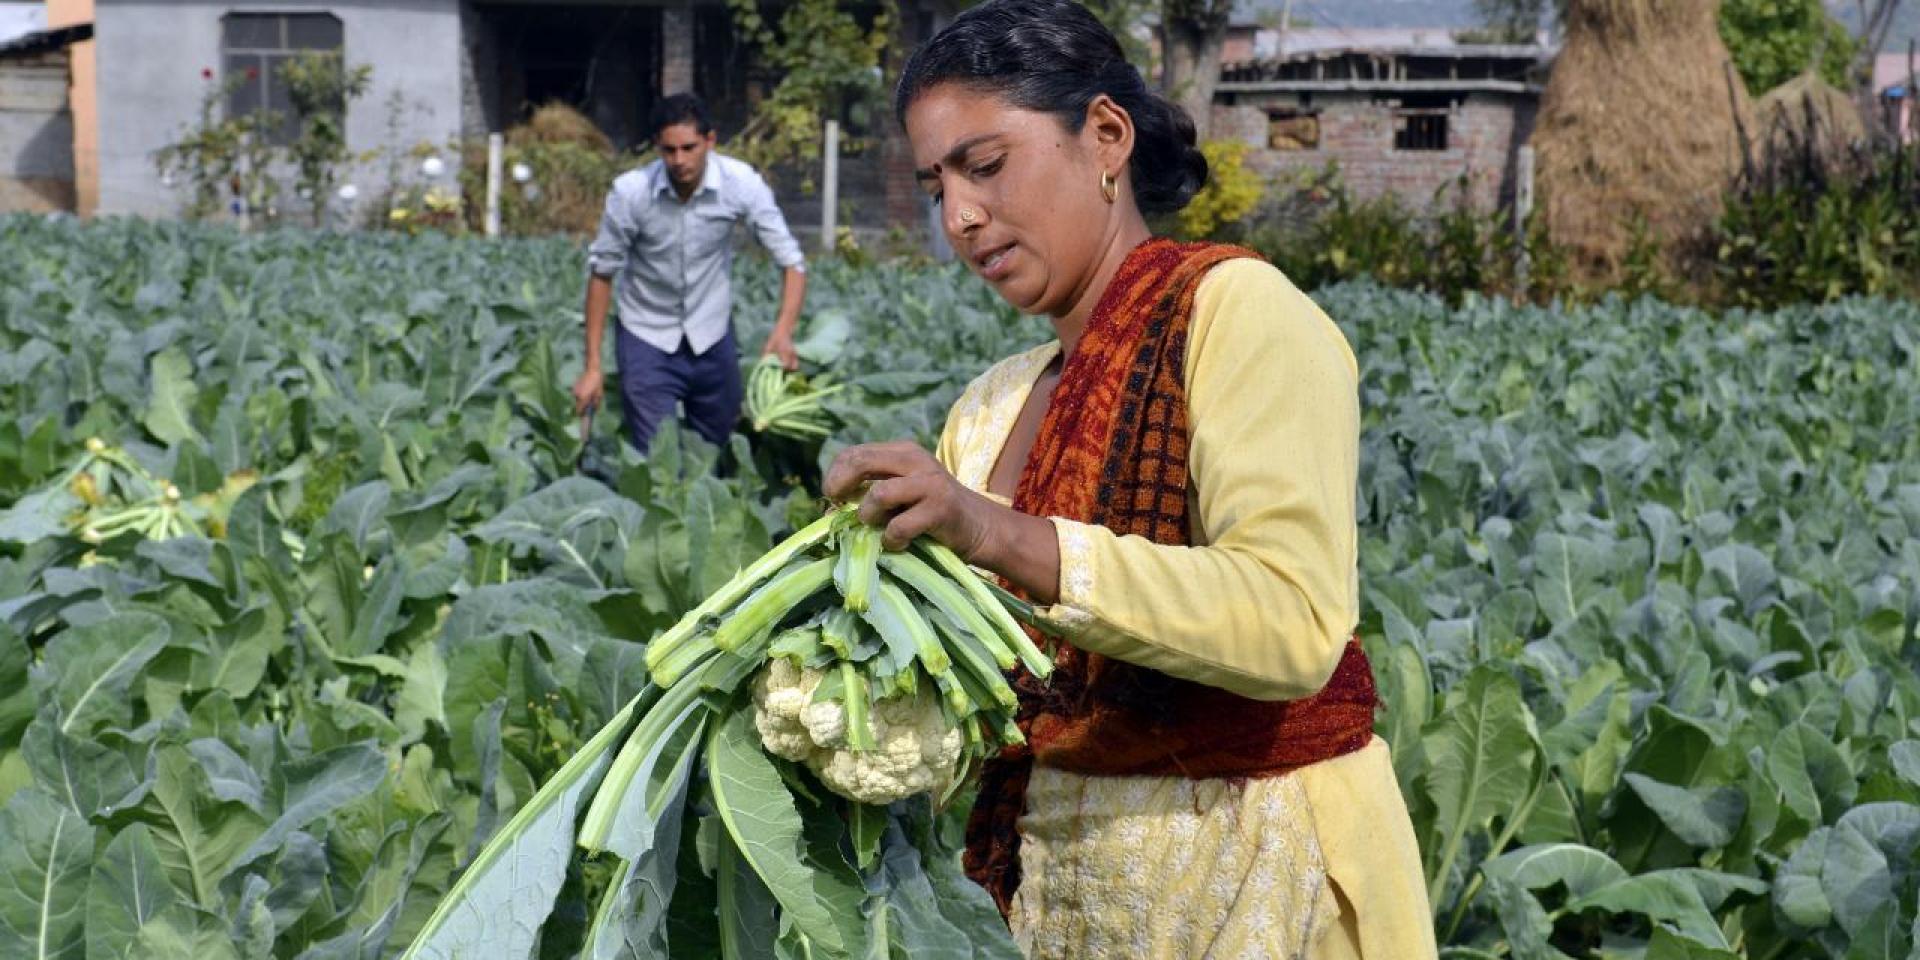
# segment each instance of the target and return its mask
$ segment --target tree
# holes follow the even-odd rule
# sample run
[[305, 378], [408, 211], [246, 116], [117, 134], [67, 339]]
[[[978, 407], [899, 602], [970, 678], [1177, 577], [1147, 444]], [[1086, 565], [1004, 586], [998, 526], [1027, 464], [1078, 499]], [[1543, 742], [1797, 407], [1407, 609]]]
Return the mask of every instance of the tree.
[[286, 149], [297, 169], [297, 190], [309, 201], [312, 226], [323, 226], [340, 165], [350, 159], [345, 128], [345, 115], [350, 102], [363, 96], [371, 83], [371, 67], [364, 65], [347, 68], [338, 51], [307, 51], [281, 64], [280, 73], [285, 82], [298, 134]]
[[1548, 0], [1475, 0], [1474, 5], [1484, 30], [1466, 34], [1463, 38], [1479, 42], [1504, 43], [1533, 43], [1549, 11], [1558, 5]]
[[869, 26], [863, 28], [850, 5], [834, 0], [801, 0], [786, 7], [776, 27], [765, 19], [756, 0], [727, 0], [737, 34], [755, 48], [763, 62], [778, 73], [781, 80], [756, 106], [745, 128], [730, 143], [730, 152], [762, 168], [786, 162], [808, 162], [819, 158], [823, 120], [838, 117], [845, 108], [884, 97], [880, 68], [897, 15], [891, 0], [882, 1]]
[[1860, 44], [1855, 60], [1855, 79], [1870, 84], [1874, 62], [1885, 45], [1888, 35], [1896, 20], [1902, 5], [1902, 0], [1854, 0], [1861, 26], [1859, 36]]
[[1812, 66], [1825, 81], [1844, 90], [1852, 85], [1850, 74], [1858, 43], [1841, 23], [1830, 14], [1821, 0], [1723, 0], [1718, 29], [1748, 90], [1757, 96], [1778, 86]]
[[1162, 0], [1160, 31], [1164, 61], [1163, 88], [1167, 95], [1186, 109], [1193, 119], [1200, 139], [1208, 137], [1214, 91], [1219, 79], [1221, 55], [1233, 7], [1233, 0]]
[[1084, 4], [1115, 36], [1129, 61], [1146, 75], [1151, 76], [1153, 71], [1154, 50], [1144, 38], [1134, 32], [1148, 20], [1155, 7], [1155, 0], [1084, 0]]

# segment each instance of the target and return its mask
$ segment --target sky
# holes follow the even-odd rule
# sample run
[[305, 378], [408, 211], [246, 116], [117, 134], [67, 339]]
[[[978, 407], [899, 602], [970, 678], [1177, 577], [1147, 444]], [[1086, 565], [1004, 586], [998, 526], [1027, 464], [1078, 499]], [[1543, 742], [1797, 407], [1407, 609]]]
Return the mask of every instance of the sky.
[[[1403, 26], [1414, 27], [1471, 27], [1477, 22], [1472, 0], [1294, 0], [1294, 14], [1316, 26], [1343, 27]], [[1248, 11], [1281, 10], [1286, 0], [1243, 0], [1242, 9]]]
[[[1294, 12], [1317, 26], [1354, 27], [1387, 26], [1430, 27], [1471, 27], [1478, 23], [1472, 0], [1294, 0]], [[1900, 18], [1892, 32], [1887, 47], [1889, 51], [1905, 49], [1906, 38], [1920, 36], [1920, 0], [1905, 0]], [[1852, 0], [1829, 0], [1829, 5], [1842, 20], [1850, 24], [1857, 19], [1857, 4]], [[1286, 0], [1242, 0], [1242, 11], [1281, 10]]]

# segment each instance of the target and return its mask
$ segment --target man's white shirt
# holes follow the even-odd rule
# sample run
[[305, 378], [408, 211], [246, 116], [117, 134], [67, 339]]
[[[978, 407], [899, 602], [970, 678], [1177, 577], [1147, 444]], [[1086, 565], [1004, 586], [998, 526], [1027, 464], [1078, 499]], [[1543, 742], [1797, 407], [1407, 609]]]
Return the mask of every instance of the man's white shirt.
[[648, 345], [671, 354], [685, 338], [695, 354], [703, 353], [724, 337], [730, 327], [732, 230], [742, 220], [781, 268], [803, 267], [804, 258], [767, 184], [749, 164], [715, 152], [709, 154], [703, 179], [690, 198], [682, 203], [659, 159], [617, 178], [607, 199], [598, 232], [587, 252], [590, 272], [613, 279], [615, 303], [622, 326]]

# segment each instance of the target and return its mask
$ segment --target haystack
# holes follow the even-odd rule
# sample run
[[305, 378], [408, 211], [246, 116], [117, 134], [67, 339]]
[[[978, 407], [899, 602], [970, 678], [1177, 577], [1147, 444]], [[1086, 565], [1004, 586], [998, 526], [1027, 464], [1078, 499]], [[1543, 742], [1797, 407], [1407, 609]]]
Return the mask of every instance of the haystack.
[[1775, 162], [1804, 155], [1810, 148], [1815, 159], [1828, 164], [1844, 161], [1855, 146], [1866, 138], [1866, 125], [1857, 105], [1848, 95], [1829, 84], [1810, 69], [1763, 95], [1756, 104], [1757, 129], [1754, 138], [1765, 162]]
[[565, 103], [553, 101], [537, 108], [526, 122], [508, 131], [508, 141], [516, 145], [533, 144], [574, 144], [597, 152], [610, 153], [614, 149], [611, 140], [589, 118]]
[[[507, 159], [531, 168], [532, 177], [528, 183], [509, 182], [502, 196], [502, 218], [509, 232], [534, 234], [561, 233], [590, 236], [597, 227], [612, 180], [637, 162], [637, 157], [617, 151], [609, 138], [588, 118], [567, 104], [552, 102], [536, 109], [525, 121], [506, 131]], [[473, 227], [477, 229], [484, 208], [482, 171], [486, 170], [487, 148], [483, 140], [468, 140], [463, 159], [464, 169], [475, 172], [469, 176], [467, 203]]]
[[1548, 82], [1534, 134], [1538, 183], [1550, 236], [1567, 250], [1583, 279], [1604, 283], [1614, 278], [1633, 242], [1636, 221], [1670, 254], [1711, 223], [1721, 210], [1722, 195], [1742, 166], [1743, 130], [1753, 130], [1751, 102], [1736, 78], [1730, 83], [1730, 58], [1717, 30], [1719, 0], [1567, 0], [1563, 46]]

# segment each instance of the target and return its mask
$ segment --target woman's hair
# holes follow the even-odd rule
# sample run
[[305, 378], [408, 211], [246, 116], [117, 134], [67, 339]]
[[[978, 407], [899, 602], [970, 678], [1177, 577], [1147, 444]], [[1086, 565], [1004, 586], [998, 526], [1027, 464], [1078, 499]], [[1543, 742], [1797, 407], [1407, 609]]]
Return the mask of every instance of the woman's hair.
[[1083, 127], [1088, 106], [1098, 95], [1108, 95], [1130, 115], [1136, 130], [1130, 177], [1137, 204], [1145, 214], [1171, 213], [1182, 209], [1207, 182], [1209, 164], [1195, 145], [1196, 127], [1185, 110], [1149, 89], [1139, 70], [1129, 63], [1113, 34], [1083, 6], [1071, 0], [991, 0], [962, 13], [911, 56], [895, 89], [896, 118], [904, 125], [907, 110], [918, 96], [941, 84], [954, 83], [973, 90], [995, 94], [1018, 108], [1054, 114], [1071, 133]]

